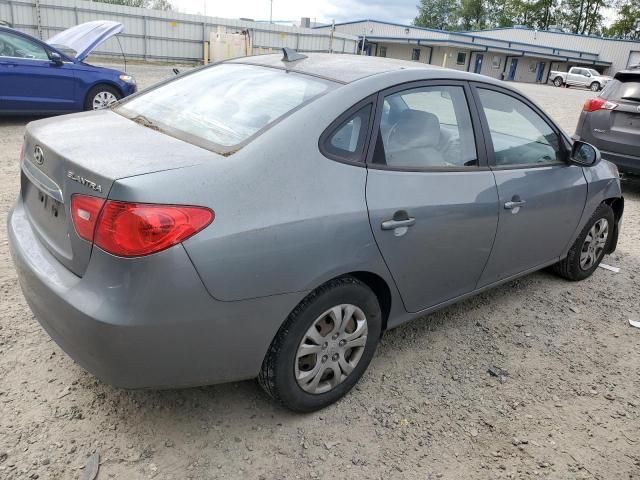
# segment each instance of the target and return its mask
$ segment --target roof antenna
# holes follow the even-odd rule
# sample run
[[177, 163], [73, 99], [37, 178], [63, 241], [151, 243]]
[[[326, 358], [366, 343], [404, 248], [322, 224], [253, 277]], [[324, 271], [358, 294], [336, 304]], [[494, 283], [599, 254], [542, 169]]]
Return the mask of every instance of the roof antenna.
[[286, 47], [285, 47], [281, 50], [283, 50], [283, 56], [282, 61], [287, 62], [291, 62], [299, 60], [306, 58], [308, 58], [306, 55], [299, 53], [293, 49]]

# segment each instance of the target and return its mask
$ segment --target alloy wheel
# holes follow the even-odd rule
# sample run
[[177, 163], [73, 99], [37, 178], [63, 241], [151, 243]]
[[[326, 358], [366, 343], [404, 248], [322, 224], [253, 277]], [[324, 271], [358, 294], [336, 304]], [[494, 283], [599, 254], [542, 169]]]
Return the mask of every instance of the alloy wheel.
[[98, 110], [103, 109], [108, 107], [117, 101], [116, 97], [113, 93], [106, 91], [101, 91], [95, 95], [93, 99], [92, 106], [93, 110]]
[[305, 391], [312, 394], [320, 394], [328, 392], [344, 381], [355, 368], [362, 357], [367, 341], [368, 328], [366, 316], [360, 307], [350, 304], [340, 304], [329, 309], [317, 317], [305, 334], [297, 350], [295, 360], [295, 375], [298, 385]]
[[583, 243], [580, 255], [580, 266], [582, 270], [590, 270], [596, 262], [597, 262], [605, 248], [607, 242], [609, 230], [609, 223], [606, 218], [602, 218], [596, 222], [595, 222], [587, 234]]
[[591, 86], [591, 90], [595, 92], [597, 92], [599, 89], [599, 85], [597, 83], [593, 83]]

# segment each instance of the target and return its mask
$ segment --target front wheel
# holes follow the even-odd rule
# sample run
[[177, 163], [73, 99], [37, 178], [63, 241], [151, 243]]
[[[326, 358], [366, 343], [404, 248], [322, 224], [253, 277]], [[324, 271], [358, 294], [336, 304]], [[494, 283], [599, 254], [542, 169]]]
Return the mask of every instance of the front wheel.
[[590, 87], [589, 87], [591, 91], [596, 92], [600, 90], [600, 86], [598, 82], [594, 82], [592, 83], [591, 83]]
[[553, 271], [559, 275], [571, 281], [578, 281], [590, 277], [602, 260], [613, 235], [614, 224], [615, 220], [613, 210], [607, 204], [601, 204], [594, 213], [578, 236], [568, 253], [567, 257], [552, 267]]
[[291, 410], [302, 412], [309, 412], [324, 408], [344, 396], [358, 381], [371, 361], [379, 339], [382, 325], [381, 310], [376, 296], [366, 285], [352, 277], [343, 277], [329, 282], [308, 295], [289, 316], [274, 339], [264, 360], [258, 381], [268, 395]]
[[122, 94], [118, 90], [111, 86], [107, 85], [97, 85], [90, 90], [85, 99], [84, 110], [99, 110], [107, 108], [117, 101], [122, 98]]
[[561, 77], [558, 77], [554, 79], [553, 84], [557, 87], [561, 87], [563, 85], [563, 81]]

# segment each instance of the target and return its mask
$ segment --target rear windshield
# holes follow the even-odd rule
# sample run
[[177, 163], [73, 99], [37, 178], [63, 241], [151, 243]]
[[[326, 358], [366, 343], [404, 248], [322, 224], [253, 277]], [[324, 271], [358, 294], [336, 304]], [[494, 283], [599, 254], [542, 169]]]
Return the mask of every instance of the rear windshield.
[[276, 69], [247, 65], [223, 64], [194, 72], [124, 102], [116, 111], [146, 126], [179, 136], [184, 134], [192, 140], [203, 140], [221, 148], [213, 150], [230, 151], [288, 113], [327, 92], [334, 84], [319, 78]]
[[640, 78], [638, 78], [633, 80], [629, 79], [626, 81], [620, 81], [619, 79], [615, 79], [609, 82], [608, 83], [602, 93], [603, 98], [610, 99], [628, 100], [629, 101], [640, 102]]

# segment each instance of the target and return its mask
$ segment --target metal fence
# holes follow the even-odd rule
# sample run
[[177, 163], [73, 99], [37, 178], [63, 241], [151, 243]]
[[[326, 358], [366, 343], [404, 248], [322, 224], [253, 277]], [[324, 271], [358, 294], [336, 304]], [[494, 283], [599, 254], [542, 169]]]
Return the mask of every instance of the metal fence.
[[94, 51], [95, 55], [122, 56], [121, 47], [128, 57], [140, 59], [193, 62], [203, 61], [204, 42], [209, 41], [210, 34], [217, 31], [219, 27], [226, 27], [227, 32], [248, 31], [251, 36], [254, 53], [264, 53], [272, 49], [288, 47], [303, 51], [346, 53], [356, 53], [358, 37], [352, 35], [249, 21], [226, 19], [215, 17], [177, 13], [78, 0], [0, 0], [0, 19], [9, 22], [13, 27], [45, 40], [58, 32], [77, 24], [95, 20], [112, 20], [125, 24], [123, 33], [107, 41]]

